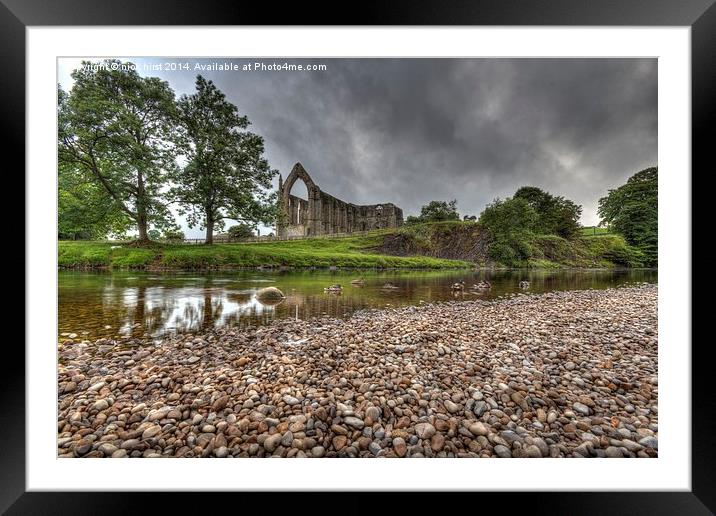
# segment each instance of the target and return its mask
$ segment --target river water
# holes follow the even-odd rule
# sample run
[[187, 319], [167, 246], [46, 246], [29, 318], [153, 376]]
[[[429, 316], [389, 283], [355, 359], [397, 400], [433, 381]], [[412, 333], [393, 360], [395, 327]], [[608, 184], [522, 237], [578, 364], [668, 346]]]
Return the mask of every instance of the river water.
[[[226, 325], [245, 327], [263, 324], [277, 318], [297, 317], [302, 319], [326, 314], [335, 317], [343, 317], [359, 309], [396, 307], [451, 300], [492, 299], [521, 292], [538, 293], [559, 290], [599, 289], [642, 282], [657, 283], [657, 271], [645, 269], [627, 270], [563, 270], [473, 271], [466, 270], [381, 272], [369, 271], [300, 271], [272, 272], [256, 271], [160, 273], [152, 272], [86, 272], [58, 271], [59, 303], [59, 337], [61, 341], [74, 333], [79, 338], [95, 339], [101, 337], [150, 335], [157, 337], [169, 332], [203, 330]], [[261, 303], [255, 296], [258, 289], [274, 285], [287, 295], [283, 301], [275, 305]], [[470, 287], [482, 280], [492, 282], [492, 289], [481, 292]], [[338, 283], [344, 288], [340, 293], [324, 292], [324, 288]], [[465, 282], [465, 291], [453, 291], [452, 284], [461, 281]], [[527, 290], [521, 289], [518, 283], [526, 279], [530, 284]], [[352, 284], [350, 280], [364, 279], [363, 285]], [[387, 282], [398, 288], [384, 288]]]

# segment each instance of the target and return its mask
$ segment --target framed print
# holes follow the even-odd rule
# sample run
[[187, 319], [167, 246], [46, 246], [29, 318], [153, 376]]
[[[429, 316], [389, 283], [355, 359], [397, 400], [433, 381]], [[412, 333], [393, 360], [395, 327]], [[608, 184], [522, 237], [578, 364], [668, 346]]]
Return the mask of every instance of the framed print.
[[[159, 2], [119, 11], [81, 1], [44, 4], [2, 1], [3, 81], [3, 117], [11, 129], [7, 149], [26, 148], [26, 348], [6, 374], [3, 420], [10, 445], [2, 460], [2, 508], [12, 515], [39, 512], [128, 512], [142, 503], [122, 491], [530, 491], [555, 513], [713, 512], [711, 422], [706, 352], [691, 340], [691, 169], [705, 167], [706, 127], [713, 119], [714, 2], [550, 2], [540, 6], [489, 2], [371, 6], [347, 21], [292, 8], [271, 14], [256, 6]], [[535, 501], [515, 495], [516, 506]]]

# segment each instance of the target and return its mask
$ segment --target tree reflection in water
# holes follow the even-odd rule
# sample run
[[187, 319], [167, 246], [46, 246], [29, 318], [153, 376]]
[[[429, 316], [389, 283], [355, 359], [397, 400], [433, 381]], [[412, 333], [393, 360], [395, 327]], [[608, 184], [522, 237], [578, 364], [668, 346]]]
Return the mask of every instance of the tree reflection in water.
[[[63, 270], [58, 273], [59, 301], [59, 333], [74, 333], [92, 339], [104, 336], [129, 335], [139, 336], [147, 334], [159, 337], [165, 332], [206, 330], [226, 326], [244, 327], [265, 324], [276, 318], [343, 317], [359, 309], [395, 307], [441, 301], [458, 301], [476, 299], [490, 299], [524, 292], [517, 286], [522, 279], [530, 282], [529, 293], [576, 289], [605, 288], [628, 283], [657, 281], [657, 270], [571, 270], [487, 271], [454, 270], [450, 271], [411, 271], [395, 272], [306, 271], [272, 272], [240, 271], [221, 273], [72, 272]], [[275, 304], [261, 303], [255, 297], [257, 290], [269, 285], [280, 288], [287, 297]], [[482, 280], [488, 280], [493, 286], [485, 292], [469, 288]], [[335, 283], [345, 286], [340, 293], [324, 292], [324, 288]], [[457, 281], [464, 281], [467, 289], [455, 293], [450, 287]], [[364, 281], [360, 284], [352, 284], [351, 280], [360, 277]], [[382, 288], [387, 282], [396, 285], [395, 289]]]

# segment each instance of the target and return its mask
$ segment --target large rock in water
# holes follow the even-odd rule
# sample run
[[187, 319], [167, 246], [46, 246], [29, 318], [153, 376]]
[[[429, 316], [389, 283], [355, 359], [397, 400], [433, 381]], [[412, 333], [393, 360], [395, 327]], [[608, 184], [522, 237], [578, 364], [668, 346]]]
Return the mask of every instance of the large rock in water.
[[282, 291], [275, 287], [267, 287], [261, 289], [257, 291], [256, 296], [259, 301], [263, 303], [275, 303], [284, 299], [285, 297]]

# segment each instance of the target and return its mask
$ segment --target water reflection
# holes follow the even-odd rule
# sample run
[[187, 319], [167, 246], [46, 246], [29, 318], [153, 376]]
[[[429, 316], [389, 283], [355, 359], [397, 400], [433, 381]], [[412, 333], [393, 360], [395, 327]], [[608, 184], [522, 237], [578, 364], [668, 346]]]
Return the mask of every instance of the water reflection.
[[[91, 338], [116, 335], [161, 335], [166, 332], [203, 330], [227, 325], [244, 327], [264, 324], [276, 318], [296, 317], [303, 318], [324, 315], [341, 317], [363, 308], [395, 307], [441, 301], [490, 299], [521, 292], [545, 292], [555, 290], [597, 289], [635, 282], [657, 282], [657, 270], [557, 270], [553, 271], [507, 271], [351, 272], [347, 271], [275, 272], [239, 271], [199, 275], [195, 273], [81, 272], [60, 271], [58, 275], [59, 297], [59, 333], [75, 333]], [[287, 297], [275, 303], [260, 302], [256, 297], [257, 290], [270, 285], [281, 289]], [[341, 292], [324, 292], [324, 288], [337, 283], [344, 287]], [[490, 281], [490, 289], [473, 288], [482, 281]], [[465, 290], [453, 290], [452, 285], [465, 281]], [[529, 289], [521, 289], [518, 283], [529, 280]], [[351, 282], [359, 277], [363, 282]]]

